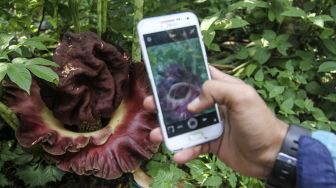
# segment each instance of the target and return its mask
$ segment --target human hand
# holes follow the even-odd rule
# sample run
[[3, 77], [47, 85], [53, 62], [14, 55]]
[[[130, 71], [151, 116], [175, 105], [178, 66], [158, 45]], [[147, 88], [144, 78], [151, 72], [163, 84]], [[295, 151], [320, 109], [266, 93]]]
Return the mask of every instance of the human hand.
[[[181, 164], [189, 161], [204, 153], [212, 153], [217, 154], [218, 158], [233, 169], [245, 175], [253, 177], [264, 178], [269, 175], [287, 131], [288, 125], [275, 117], [258, 94], [255, 89], [238, 79], [225, 74], [218, 70], [210, 66], [210, 71], [212, 76], [212, 80], [206, 81], [203, 85], [201, 91], [200, 96], [193, 101], [188, 106], [188, 110], [194, 113], [200, 112], [212, 106], [216, 103], [219, 105], [220, 111], [224, 121], [224, 134], [219, 138], [213, 141], [177, 152], [173, 157], [176, 162]], [[150, 137], [151, 141], [155, 143], [161, 143], [163, 138], [160, 128], [156, 128], [151, 132]], [[147, 110], [155, 110], [155, 104], [151, 95], [144, 100], [144, 105]]]

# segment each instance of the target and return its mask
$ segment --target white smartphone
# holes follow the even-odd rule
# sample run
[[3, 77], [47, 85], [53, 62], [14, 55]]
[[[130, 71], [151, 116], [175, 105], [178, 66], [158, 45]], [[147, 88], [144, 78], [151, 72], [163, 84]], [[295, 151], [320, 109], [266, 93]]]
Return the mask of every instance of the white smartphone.
[[186, 148], [201, 144], [218, 138], [223, 132], [223, 127], [217, 105], [202, 112], [197, 114], [190, 113], [187, 109], [187, 105], [200, 94], [200, 90], [203, 83], [210, 78], [205, 48], [201, 38], [198, 19], [196, 15], [190, 12], [180, 13], [162, 16], [143, 19], [138, 23], [137, 28], [141, 48], [144, 60], [149, 77], [158, 113], [158, 118], [162, 131], [164, 137], [164, 141], [168, 149], [174, 152]]

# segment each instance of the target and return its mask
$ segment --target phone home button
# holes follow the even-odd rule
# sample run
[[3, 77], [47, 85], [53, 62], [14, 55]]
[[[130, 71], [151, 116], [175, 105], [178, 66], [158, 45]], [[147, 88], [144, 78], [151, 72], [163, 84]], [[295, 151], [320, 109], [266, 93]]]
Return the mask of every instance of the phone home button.
[[198, 124], [198, 123], [197, 119], [193, 118], [190, 118], [187, 122], [187, 124], [190, 129], [194, 129], [197, 128]]
[[196, 133], [189, 135], [189, 140], [192, 141], [204, 139], [204, 135], [203, 137], [202, 133]]

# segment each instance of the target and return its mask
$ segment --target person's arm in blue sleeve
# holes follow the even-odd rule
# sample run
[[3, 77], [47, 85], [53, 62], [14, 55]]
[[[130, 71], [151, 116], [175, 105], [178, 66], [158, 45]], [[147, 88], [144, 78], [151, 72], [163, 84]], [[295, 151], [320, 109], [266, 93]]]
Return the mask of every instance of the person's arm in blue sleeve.
[[[223, 118], [224, 134], [218, 139], [211, 142], [190, 148], [183, 149], [174, 154], [174, 160], [178, 163], [183, 164], [205, 153], [213, 153], [217, 155], [219, 159], [236, 171], [244, 175], [264, 179], [269, 177], [279, 159], [287, 155], [279, 155], [282, 149], [282, 145], [287, 137], [288, 124], [277, 118], [254, 88], [240, 80], [224, 73], [210, 66], [210, 72], [213, 80], [206, 81], [200, 90], [200, 95], [192, 102], [188, 106], [189, 111], [195, 113], [201, 112], [217, 103]], [[294, 180], [298, 179], [298, 184], [303, 188], [310, 188], [309, 183], [322, 181], [320, 185], [329, 184], [336, 187], [331, 180], [335, 177], [334, 165], [331, 159], [327, 164], [324, 159], [315, 156], [315, 154], [310, 152], [311, 146], [307, 147], [308, 141], [319, 142], [313, 138], [302, 137], [302, 140], [295, 142], [297, 146], [299, 141], [299, 159], [289, 156], [288, 162], [294, 164], [298, 163], [300, 168], [294, 173]], [[309, 180], [309, 175], [307, 172], [308, 165], [316, 169], [319, 164], [328, 167], [329, 171], [322, 171], [314, 170], [319, 175], [316, 175], [317, 180]], [[151, 131], [150, 138], [153, 143], [162, 143], [162, 134], [159, 127]], [[144, 105], [147, 110], [155, 111], [155, 104], [152, 96], [148, 96], [144, 101]], [[308, 160], [311, 156], [316, 159], [312, 162]], [[308, 183], [308, 187], [301, 182]], [[282, 172], [281, 167], [278, 171]], [[296, 178], [297, 173], [300, 177]], [[319, 154], [319, 151], [314, 152]], [[286, 164], [281, 166], [286, 167]]]
[[324, 131], [314, 131], [311, 137], [307, 136], [302, 136], [299, 141], [298, 159], [297, 166], [297, 185], [301, 188], [335, 188], [336, 186], [336, 135], [332, 133]]

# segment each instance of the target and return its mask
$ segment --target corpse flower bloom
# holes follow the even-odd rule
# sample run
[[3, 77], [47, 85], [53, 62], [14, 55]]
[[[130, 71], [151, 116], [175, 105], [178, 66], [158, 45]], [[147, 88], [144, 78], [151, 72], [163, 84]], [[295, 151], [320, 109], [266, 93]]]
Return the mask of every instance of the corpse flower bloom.
[[150, 158], [157, 149], [157, 145], [152, 144], [149, 140], [149, 134], [152, 129], [157, 126], [156, 115], [145, 110], [142, 105], [142, 101], [151, 91], [143, 63], [130, 64], [125, 56], [113, 46], [100, 40], [93, 33], [87, 32], [79, 34], [65, 33], [61, 43], [54, 54], [54, 60], [60, 67], [55, 69], [61, 79], [59, 85], [54, 86], [38, 80], [34, 80], [29, 95], [8, 81], [3, 84], [5, 89], [4, 100], [10, 108], [18, 114], [21, 121], [21, 125], [16, 132], [17, 139], [22, 146], [30, 147], [39, 143], [62, 170], [74, 172], [80, 175], [93, 175], [107, 179], [113, 179], [119, 177], [125, 172], [130, 172], [139, 167], [141, 161]]

